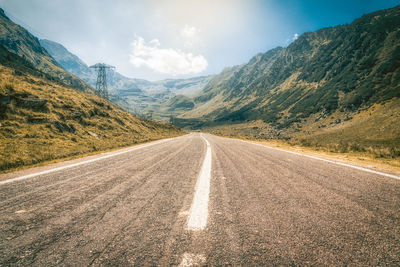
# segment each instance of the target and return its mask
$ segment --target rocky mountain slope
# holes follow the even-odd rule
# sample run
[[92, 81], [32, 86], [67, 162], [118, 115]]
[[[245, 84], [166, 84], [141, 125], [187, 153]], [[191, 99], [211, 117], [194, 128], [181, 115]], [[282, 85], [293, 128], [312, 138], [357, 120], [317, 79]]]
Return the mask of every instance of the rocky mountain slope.
[[170, 121], [182, 127], [199, 128], [218, 134], [234, 136], [245, 136], [258, 139], [283, 139], [293, 143], [336, 152], [344, 152], [349, 151], [372, 154], [376, 157], [400, 157], [400, 6], [392, 8], [365, 15], [350, 24], [327, 28], [304, 34], [286, 48], [277, 48], [256, 56], [246, 64], [225, 69], [222, 73], [213, 77], [205, 87], [202, 93], [192, 99], [194, 104], [193, 108], [184, 110]]
[[22, 166], [26, 166], [45, 161], [52, 160], [105, 150], [133, 144], [183, 134], [176, 127], [138, 118], [121, 109], [111, 102], [94, 95], [92, 89], [84, 82], [61, 68], [39, 43], [36, 38], [21, 27], [7, 21], [3, 13], [1, 17], [0, 32], [1, 39], [0, 48], [0, 171]]
[[183, 114], [181, 118], [201, 118], [205, 121], [216, 121], [224, 122], [262, 119], [279, 127], [285, 127], [316, 114], [326, 116], [336, 111], [353, 111], [400, 96], [400, 6], [395, 8], [381, 11], [366, 15], [348, 25], [338, 26], [304, 34], [286, 48], [277, 48], [255, 57], [247, 64], [230, 69], [214, 77], [206, 87], [201, 95], [194, 99], [196, 104], [194, 110]]

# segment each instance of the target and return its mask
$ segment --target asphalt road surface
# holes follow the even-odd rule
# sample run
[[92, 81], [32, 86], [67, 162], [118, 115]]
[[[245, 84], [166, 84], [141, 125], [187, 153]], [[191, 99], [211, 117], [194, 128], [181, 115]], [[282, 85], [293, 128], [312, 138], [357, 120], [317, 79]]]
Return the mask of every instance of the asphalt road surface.
[[353, 265], [358, 266], [373, 265], [400, 266], [400, 181], [397, 176], [390, 177], [241, 141], [197, 133], [154, 143], [106, 156], [100, 156], [55, 169], [51, 166], [37, 174], [36, 169], [6, 176], [0, 176], [0, 232], [0, 265], [46, 266], [61, 265], [85, 266], [90, 265], [180, 266], [223, 265], [243, 266], [308, 265]]

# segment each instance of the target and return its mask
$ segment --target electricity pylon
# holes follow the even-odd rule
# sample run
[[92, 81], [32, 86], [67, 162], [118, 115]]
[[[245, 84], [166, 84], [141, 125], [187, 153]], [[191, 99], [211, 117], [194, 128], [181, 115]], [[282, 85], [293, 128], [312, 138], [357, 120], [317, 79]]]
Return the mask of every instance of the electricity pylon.
[[89, 67], [95, 69], [96, 69], [98, 73], [96, 85], [96, 93], [101, 96], [105, 98], [108, 98], [107, 83], [106, 74], [106, 70], [109, 69], [115, 69], [115, 67], [113, 66], [102, 63], [98, 63]]

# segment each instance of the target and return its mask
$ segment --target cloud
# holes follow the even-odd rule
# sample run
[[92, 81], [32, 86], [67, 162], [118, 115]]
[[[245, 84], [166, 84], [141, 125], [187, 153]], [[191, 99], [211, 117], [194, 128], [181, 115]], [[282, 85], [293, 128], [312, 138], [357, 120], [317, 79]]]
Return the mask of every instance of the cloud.
[[184, 46], [188, 48], [193, 47], [195, 43], [199, 41], [198, 35], [199, 31], [198, 29], [193, 26], [185, 25], [183, 29], [181, 30], [180, 34], [183, 39], [184, 45]]
[[186, 25], [185, 25], [181, 32], [181, 36], [187, 38], [194, 38], [197, 32], [198, 32], [196, 28], [192, 26]]
[[131, 44], [132, 50], [130, 56], [130, 62], [136, 67], [145, 66], [157, 72], [165, 74], [169, 74], [174, 76], [179, 75], [200, 73], [206, 69], [208, 65], [208, 63], [204, 56], [200, 55], [194, 55], [191, 53], [185, 53], [178, 49], [164, 48], [160, 48], [161, 45], [158, 39], [151, 40], [147, 45], [142, 37], [137, 37]]

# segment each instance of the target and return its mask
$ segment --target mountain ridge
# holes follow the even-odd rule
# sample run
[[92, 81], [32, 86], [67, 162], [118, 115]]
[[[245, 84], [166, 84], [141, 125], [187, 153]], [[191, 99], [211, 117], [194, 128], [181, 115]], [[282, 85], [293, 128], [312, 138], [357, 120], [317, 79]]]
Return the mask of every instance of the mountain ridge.
[[[215, 120], [225, 121], [262, 119], [266, 122], [277, 123], [282, 117], [282, 112], [289, 116], [285, 123], [290, 123], [318, 112], [329, 112], [342, 108], [355, 110], [365, 103], [388, 100], [399, 95], [398, 90], [399, 46], [396, 42], [399, 38], [399, 6], [394, 8], [367, 14], [350, 24], [326, 28], [313, 32], [309, 32], [302, 35], [286, 48], [277, 48], [262, 54], [266, 58], [261, 62], [267, 67], [263, 68], [256, 60], [262, 56], [258, 55], [252, 58], [248, 63], [238, 67], [228, 74], [215, 75], [213, 83], [218, 86], [205, 86], [204, 95], [213, 90], [213, 96], [219, 95], [220, 101], [212, 109], [208, 108], [206, 113], [198, 111], [213, 97], [205, 98], [202, 102], [203, 94], [195, 98], [196, 106], [193, 110], [183, 114], [179, 118], [202, 118], [206, 121]], [[257, 68], [261, 69], [264, 73], [256, 73]], [[371, 88], [370, 83], [380, 88]], [[386, 79], [383, 83], [378, 79]]]
[[45, 49], [41, 46], [38, 38], [33, 35], [24, 28], [10, 20], [6, 15], [4, 11], [0, 7], [0, 44], [7, 48], [10, 51], [24, 58], [39, 70], [47, 75], [52, 77], [68, 86], [72, 86], [81, 90], [89, 91], [93, 89], [86, 83], [74, 75], [64, 70], [53, 57], [49, 55]]

